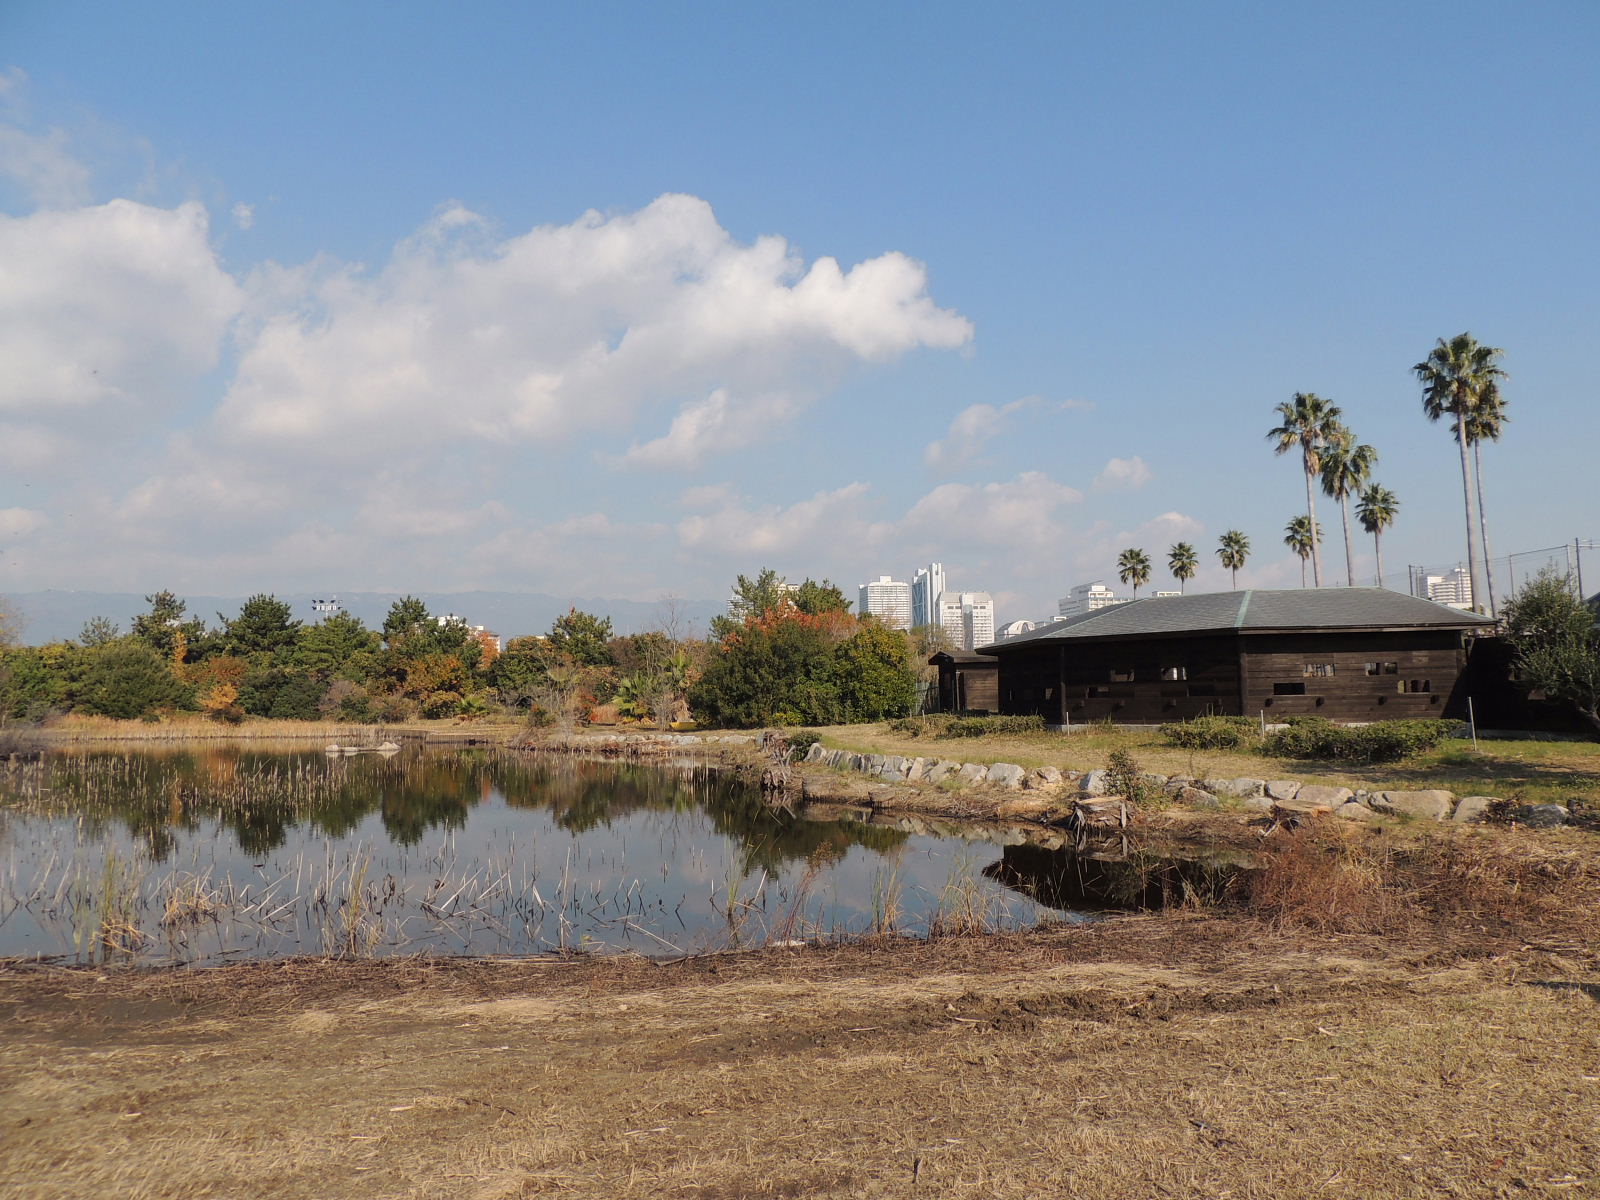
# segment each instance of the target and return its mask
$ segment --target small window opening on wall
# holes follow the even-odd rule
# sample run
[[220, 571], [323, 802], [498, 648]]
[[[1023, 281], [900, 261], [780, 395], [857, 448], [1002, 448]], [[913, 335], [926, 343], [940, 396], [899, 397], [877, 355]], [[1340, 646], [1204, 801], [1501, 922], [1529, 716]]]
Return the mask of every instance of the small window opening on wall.
[[1187, 671], [1185, 666], [1163, 666], [1161, 670], [1161, 679], [1165, 681], [1182, 681], [1187, 680]]
[[1134, 669], [1130, 666], [1125, 667], [1111, 667], [1109, 675], [1111, 683], [1128, 683], [1134, 681]]
[[1305, 663], [1302, 671], [1303, 677], [1332, 677], [1335, 673], [1334, 663]]
[[1366, 667], [1366, 674], [1370, 676], [1393, 675], [1398, 674], [1398, 662], [1367, 662]]
[[1426, 679], [1399, 680], [1398, 690], [1403, 693], [1422, 694], [1431, 693], [1431, 681]]
[[1278, 696], [1306, 695], [1306, 685], [1302, 682], [1278, 682], [1273, 685], [1273, 695]]
[[1105, 698], [1111, 695], [1109, 686], [1091, 685], [1085, 688], [1085, 698]]

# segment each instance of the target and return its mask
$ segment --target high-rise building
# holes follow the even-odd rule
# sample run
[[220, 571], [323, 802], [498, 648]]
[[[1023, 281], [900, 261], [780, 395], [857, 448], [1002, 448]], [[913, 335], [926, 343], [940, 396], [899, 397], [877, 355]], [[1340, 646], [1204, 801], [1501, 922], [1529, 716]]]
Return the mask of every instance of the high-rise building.
[[858, 614], [876, 616], [890, 628], [906, 630], [912, 627], [912, 586], [885, 575], [874, 581], [859, 585]]
[[1423, 591], [1427, 598], [1441, 604], [1469, 610], [1473, 607], [1472, 583], [1469, 572], [1464, 567], [1458, 567], [1442, 575], [1428, 574], [1422, 577]]
[[1058, 600], [1058, 612], [1061, 617], [1071, 617], [1128, 602], [1128, 598], [1115, 595], [1101, 580], [1072, 587], [1068, 595]]
[[984, 592], [947, 592], [941, 594], [939, 602], [939, 623], [955, 648], [970, 650], [994, 642], [994, 604], [989, 594]]
[[936, 625], [939, 621], [938, 607], [940, 598], [945, 589], [945, 573], [942, 563], [931, 563], [925, 568], [920, 568], [916, 571], [912, 584], [912, 606], [911, 619], [913, 627]]

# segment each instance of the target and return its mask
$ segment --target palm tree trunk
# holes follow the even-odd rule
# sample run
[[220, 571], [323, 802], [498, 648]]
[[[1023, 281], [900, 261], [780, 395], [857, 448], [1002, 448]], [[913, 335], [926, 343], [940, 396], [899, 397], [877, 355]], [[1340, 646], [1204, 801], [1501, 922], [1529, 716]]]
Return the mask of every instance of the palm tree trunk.
[[1314, 587], [1321, 588], [1321, 565], [1319, 541], [1314, 513], [1313, 486], [1312, 488], [1313, 473], [1307, 459], [1306, 464], [1306, 493], [1312, 552], [1313, 580]]
[[1459, 408], [1456, 413], [1457, 437], [1461, 461], [1466, 520], [1468, 569], [1470, 585], [1472, 590], [1472, 611], [1482, 611], [1484, 592], [1480, 572], [1473, 481], [1465, 425], [1465, 410]]
[[1481, 462], [1481, 442], [1474, 440], [1473, 445], [1473, 459], [1477, 496], [1480, 536], [1483, 549], [1484, 567], [1490, 616], [1497, 616], [1497, 606], [1492, 573], [1492, 559], [1487, 531], [1486, 516], [1483, 495], [1483, 482]]
[[1306, 585], [1306, 555], [1300, 555], [1301, 561], [1301, 567], [1302, 589], [1304, 589]]
[[1349, 515], [1348, 494], [1341, 494], [1339, 498], [1340, 503], [1343, 532], [1347, 561], [1347, 586], [1354, 587], [1355, 583], [1353, 559], [1353, 551]]
[[1383, 575], [1381, 555], [1381, 529], [1374, 529], [1376, 568], [1376, 587], [1383, 588]]

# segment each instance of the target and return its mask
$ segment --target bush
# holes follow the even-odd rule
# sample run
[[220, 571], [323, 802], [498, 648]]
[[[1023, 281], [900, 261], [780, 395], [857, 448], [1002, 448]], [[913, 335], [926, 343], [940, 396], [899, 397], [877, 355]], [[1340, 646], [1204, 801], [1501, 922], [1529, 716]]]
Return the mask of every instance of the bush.
[[1242, 749], [1254, 747], [1260, 737], [1256, 721], [1250, 718], [1241, 716], [1207, 715], [1182, 722], [1165, 724], [1160, 727], [1160, 734], [1169, 745], [1190, 749]]
[[889, 721], [886, 725], [891, 731], [914, 738], [926, 736], [935, 737], [944, 736], [954, 717], [942, 714], [930, 714], [921, 716], [897, 718]]
[[957, 717], [951, 720], [940, 736], [949, 737], [979, 737], [994, 734], [1020, 734], [1045, 732], [1046, 727], [1043, 717], [1037, 714]]
[[818, 743], [821, 739], [819, 734], [810, 730], [798, 730], [788, 735], [789, 753], [790, 761], [799, 762], [804, 759], [812, 745]]
[[1119, 748], [1108, 755], [1106, 765], [1107, 786], [1110, 793], [1123, 796], [1130, 803], [1138, 805], [1155, 798], [1158, 792], [1144, 776], [1142, 768], [1129, 751]]
[[1457, 727], [1457, 722], [1438, 720], [1408, 720], [1379, 722], [1364, 726], [1340, 726], [1322, 718], [1295, 718], [1286, 728], [1269, 734], [1263, 744], [1264, 752], [1275, 757], [1324, 760], [1362, 764], [1398, 761], [1433, 748]]

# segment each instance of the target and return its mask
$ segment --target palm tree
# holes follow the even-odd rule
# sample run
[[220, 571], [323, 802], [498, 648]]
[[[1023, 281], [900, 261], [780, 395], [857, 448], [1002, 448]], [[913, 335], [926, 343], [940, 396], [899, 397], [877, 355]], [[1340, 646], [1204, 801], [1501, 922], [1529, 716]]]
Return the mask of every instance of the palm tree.
[[1129, 548], [1121, 553], [1118, 560], [1119, 577], [1123, 583], [1132, 585], [1136, 600], [1138, 588], [1148, 582], [1151, 574], [1151, 564], [1149, 558], [1141, 549]]
[[1499, 405], [1498, 381], [1506, 375], [1496, 361], [1502, 350], [1482, 345], [1469, 333], [1464, 332], [1449, 340], [1439, 339], [1427, 358], [1412, 368], [1423, 385], [1423, 409], [1428, 418], [1436, 421], [1448, 416], [1453, 422], [1460, 452], [1467, 531], [1468, 568], [1475, 610], [1488, 592], [1480, 573], [1481, 519], [1476, 515], [1472, 468], [1468, 452], [1471, 440], [1466, 424], [1476, 410], [1484, 406], [1486, 395]]
[[1180, 542], [1170, 548], [1168, 562], [1170, 572], [1180, 585], [1180, 592], [1183, 591], [1187, 580], [1196, 574], [1198, 566], [1196, 551], [1190, 543]]
[[1330, 431], [1328, 444], [1323, 452], [1320, 475], [1324, 492], [1339, 501], [1347, 560], [1347, 586], [1355, 586], [1353, 551], [1349, 514], [1349, 496], [1360, 491], [1368, 481], [1379, 455], [1371, 445], [1357, 444], [1353, 433], [1342, 425]]
[[1237, 590], [1237, 570], [1243, 567], [1248, 556], [1250, 547], [1249, 540], [1240, 530], [1229, 530], [1221, 536], [1217, 553], [1223, 565], [1232, 572], [1232, 587]]
[[1395, 521], [1400, 506], [1393, 493], [1373, 482], [1361, 493], [1356, 512], [1364, 530], [1374, 536], [1377, 567], [1377, 586], [1382, 587], [1381, 532]]
[[1484, 501], [1484, 485], [1481, 461], [1481, 443], [1485, 440], [1498, 441], [1505, 421], [1505, 404], [1498, 387], [1495, 383], [1484, 392], [1466, 423], [1466, 432], [1472, 453], [1479, 521], [1479, 531], [1484, 557], [1484, 571], [1490, 615], [1496, 615], [1497, 608], [1492, 569], [1492, 554], [1489, 542]]
[[1311, 393], [1296, 393], [1292, 400], [1280, 403], [1275, 410], [1282, 423], [1267, 433], [1268, 439], [1275, 442], [1275, 453], [1280, 455], [1297, 448], [1301, 451], [1306, 483], [1307, 515], [1313, 526], [1312, 562], [1314, 585], [1321, 587], [1320, 538], [1316, 536], [1312, 479], [1320, 473], [1323, 454], [1327, 444], [1330, 431], [1339, 425], [1341, 410], [1331, 402]]
[[1294, 517], [1286, 526], [1284, 542], [1301, 560], [1302, 589], [1306, 584], [1306, 563], [1311, 554], [1314, 537], [1310, 518], [1303, 514]]

